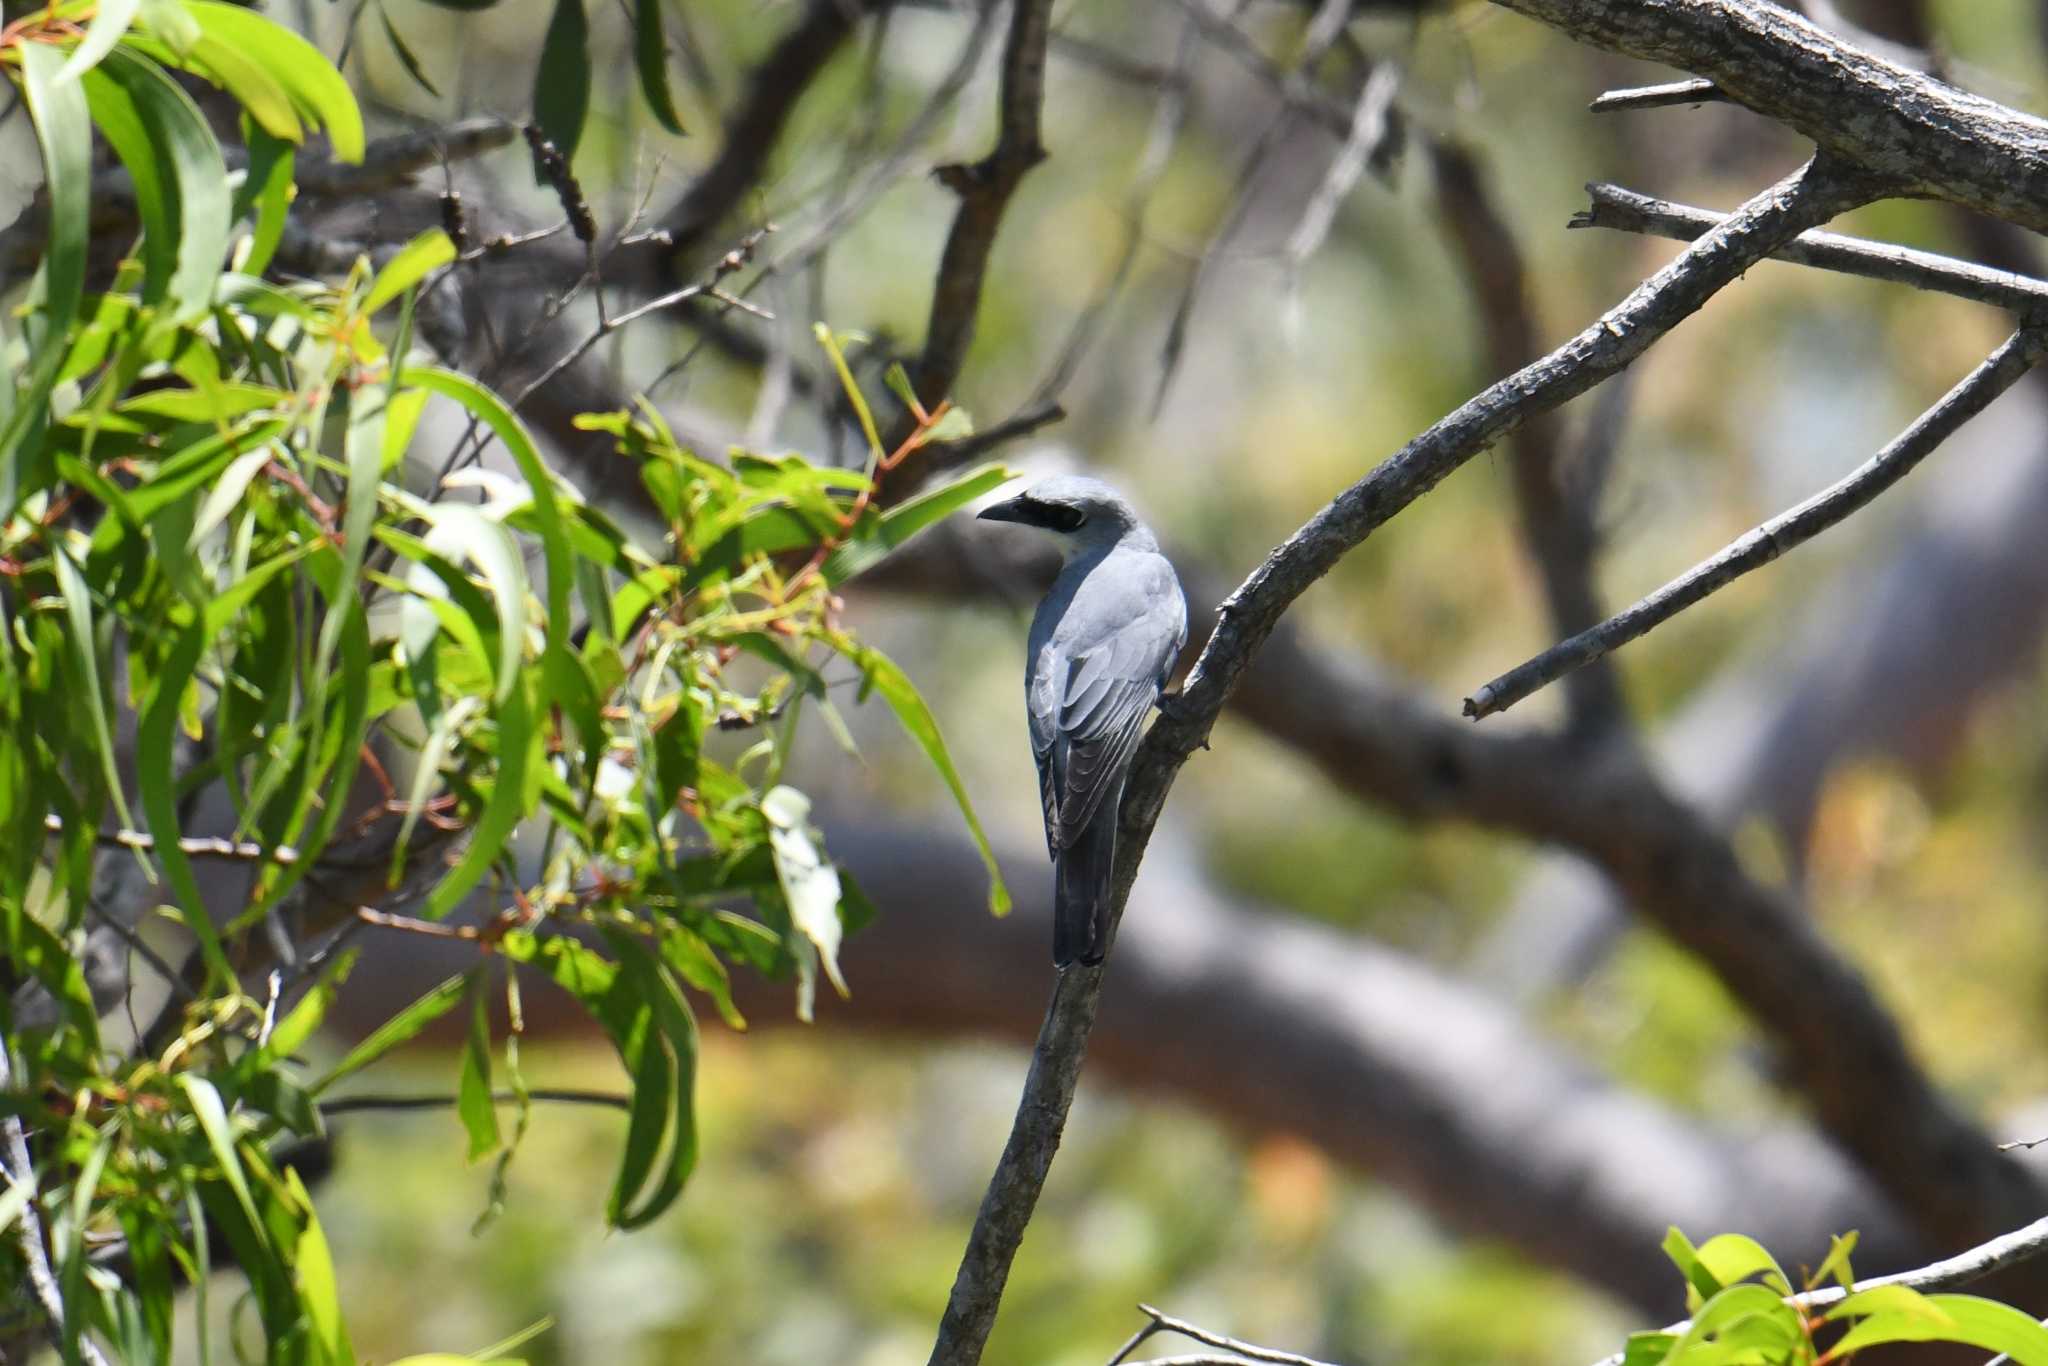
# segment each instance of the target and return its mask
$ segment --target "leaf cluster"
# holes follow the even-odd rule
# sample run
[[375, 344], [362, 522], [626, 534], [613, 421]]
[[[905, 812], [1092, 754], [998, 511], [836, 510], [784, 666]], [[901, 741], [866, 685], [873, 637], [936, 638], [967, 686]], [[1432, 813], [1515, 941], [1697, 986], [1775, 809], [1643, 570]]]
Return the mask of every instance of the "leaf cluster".
[[[0, 1224], [47, 1243], [64, 1313], [24, 1294], [0, 1304], [1, 1334], [48, 1328], [70, 1356], [88, 1333], [133, 1363], [170, 1359], [173, 1292], [232, 1262], [248, 1286], [238, 1320], [273, 1361], [350, 1362], [328, 1248], [291, 1145], [323, 1136], [322, 1095], [466, 1001], [471, 1020], [456, 1085], [471, 1160], [496, 1156], [498, 1194], [531, 1104], [517, 1065], [522, 977], [566, 990], [610, 1039], [631, 1082], [626, 1135], [607, 1215], [620, 1228], [647, 1224], [677, 1200], [694, 1162], [695, 992], [735, 1028], [734, 969], [791, 980], [807, 1018], [820, 976], [843, 993], [840, 944], [875, 912], [829, 855], [785, 766], [806, 706], [844, 735], [832, 694], [841, 683], [881, 697], [932, 760], [982, 838], [934, 719], [906, 675], [840, 623], [837, 586], [898, 543], [1009, 476], [988, 466], [884, 511], [868, 474], [744, 451], [713, 461], [683, 448], [653, 409], [588, 416], [661, 509], [666, 537], [643, 545], [554, 473], [512, 409], [486, 386], [413, 350], [413, 312], [458, 258], [439, 229], [335, 282], [267, 279], [290, 214], [295, 148], [317, 130], [343, 161], [364, 155], [363, 122], [346, 84], [316, 49], [259, 14], [214, 0], [73, 0], [7, 26], [0, 57], [35, 122], [47, 180], [50, 241], [14, 326], [0, 343], [0, 706], [0, 950], [8, 1068], [0, 1114], [35, 1156], [0, 1195]], [[399, 1012], [324, 1073], [302, 1059], [355, 959], [345, 940], [364, 925], [464, 939], [476, 962]], [[90, 206], [97, 133], [132, 179], [142, 231], [111, 270], [96, 265]], [[159, 967], [170, 1003], [119, 1038], [108, 1012], [135, 1003], [91, 966], [107, 944]], [[249, 159], [237, 173], [175, 71], [209, 80], [239, 103]], [[495, 445], [503, 468], [451, 481], [432, 434], [454, 426]], [[502, 1127], [497, 1076], [508, 1078], [515, 1119]], [[11, 1236], [0, 1274], [26, 1284]]]
[[1943, 1341], [2000, 1353], [2025, 1366], [2048, 1362], [2048, 1328], [2017, 1308], [1983, 1297], [1951, 1293], [1926, 1294], [1897, 1281], [1857, 1290], [1850, 1261], [1857, 1240], [1853, 1233], [1835, 1239], [1829, 1254], [1808, 1279], [1808, 1290], [1836, 1283], [1844, 1290], [1810, 1305], [1763, 1246], [1742, 1235], [1721, 1234], [1696, 1247], [1675, 1227], [1668, 1233], [1663, 1249], [1685, 1277], [1691, 1320], [1677, 1328], [1631, 1336], [1622, 1360], [1624, 1366], [1827, 1366], [1869, 1348], [1891, 1343]]

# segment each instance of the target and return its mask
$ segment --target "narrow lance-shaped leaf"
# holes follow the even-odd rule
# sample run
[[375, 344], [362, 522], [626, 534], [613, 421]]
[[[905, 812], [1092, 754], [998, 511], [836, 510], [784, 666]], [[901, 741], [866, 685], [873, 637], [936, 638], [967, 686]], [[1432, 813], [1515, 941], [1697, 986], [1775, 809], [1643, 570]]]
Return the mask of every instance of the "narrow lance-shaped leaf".
[[433, 270], [454, 260], [457, 254], [454, 244], [443, 230], [434, 228], [419, 234], [386, 263], [376, 276], [362, 305], [363, 315], [373, 315], [407, 289], [420, 282]]
[[261, 275], [268, 267], [280, 243], [292, 199], [295, 153], [292, 142], [275, 136], [252, 121], [246, 124], [249, 164], [232, 212], [238, 218], [246, 215], [253, 218], [246, 252], [238, 254], [237, 268], [246, 275]]
[[[176, 268], [180, 241], [179, 208], [175, 182], [167, 179], [168, 159], [156, 134], [124, 85], [103, 72], [86, 72], [82, 83], [93, 122], [128, 171], [142, 232], [143, 285], [141, 295], [144, 305], [156, 305], [167, 295]], [[67, 371], [79, 368], [77, 361], [66, 364]]]
[[471, 990], [471, 1021], [463, 1053], [458, 1095], [458, 1113], [469, 1138], [468, 1157], [471, 1162], [496, 1150], [502, 1142], [492, 1092], [492, 1072], [488, 1007], [488, 976], [480, 973], [475, 976]]
[[935, 488], [926, 490], [884, 512], [870, 524], [857, 527], [854, 534], [827, 557], [821, 568], [827, 583], [835, 587], [870, 568], [912, 536], [1015, 477], [1014, 472], [999, 464], [989, 463]]
[[460, 1003], [476, 971], [448, 977], [381, 1025], [307, 1090], [316, 1096], [339, 1081], [377, 1060], [394, 1048], [418, 1035], [425, 1027]]
[[169, 300], [177, 318], [186, 322], [202, 316], [211, 304], [214, 285], [227, 251], [231, 222], [231, 200], [225, 163], [218, 143], [192, 98], [156, 64], [121, 48], [109, 53], [99, 69], [125, 91], [143, 117], [175, 186], [178, 211], [177, 265], [169, 287]]
[[240, 1158], [231, 1124], [218, 1092], [209, 1080], [190, 1072], [177, 1075], [177, 1083], [186, 1093], [194, 1116], [222, 1171], [222, 1175], [245, 1212], [252, 1228], [262, 1228]]
[[521, 676], [497, 709], [498, 761], [490, 797], [474, 825], [469, 842], [459, 863], [436, 884], [426, 899], [422, 912], [427, 919], [443, 918], [480, 883], [527, 812], [529, 792], [537, 799], [538, 789], [527, 782], [529, 765], [540, 760], [543, 717], [533, 709], [526, 680]]
[[565, 159], [573, 160], [588, 110], [591, 77], [587, 18], [582, 0], [555, 0], [553, 15], [547, 29], [536, 74], [532, 103], [535, 122]]
[[54, 80], [65, 58], [45, 43], [16, 43], [26, 101], [42, 151], [48, 203], [48, 245], [36, 279], [45, 316], [42, 326], [29, 335], [34, 358], [24, 383], [12, 394], [0, 436], [0, 519], [10, 518], [22, 492], [42, 482], [44, 470], [25, 470], [19, 454], [28, 436], [46, 420], [46, 402], [66, 352], [60, 340], [67, 335], [82, 298], [88, 244], [92, 122], [80, 84]]
[[293, 104], [302, 117], [326, 130], [336, 159], [359, 164], [365, 152], [365, 136], [360, 110], [346, 81], [321, 52], [303, 37], [258, 13], [216, 0], [186, 0], [186, 8], [206, 35], [247, 54], [282, 81]]
[[[837, 960], [842, 937], [839, 909], [841, 887], [837, 869], [820, 852], [808, 823], [811, 804], [803, 794], [786, 786], [777, 786], [762, 796], [761, 810], [768, 823], [768, 838], [780, 885], [793, 927], [814, 950], [835, 990], [842, 996], [849, 994]], [[811, 1014], [807, 991], [799, 1000], [799, 1017], [808, 1021]]]
[[133, 826], [117, 765], [108, 717], [111, 700], [107, 697], [99, 674], [97, 640], [90, 590], [67, 552], [60, 546], [53, 551], [52, 564], [67, 611], [74, 656], [87, 696], [83, 701], [89, 707], [98, 755], [110, 797], [125, 828]]
[[852, 662], [861, 672], [867, 685], [887, 703], [908, 735], [920, 746], [953, 795], [990, 876], [989, 906], [993, 915], [1006, 915], [1013, 904], [990, 844], [931, 711], [907, 675], [888, 657], [837, 632], [823, 637], [830, 646]]
[[680, 135], [684, 131], [673, 104], [667, 73], [667, 52], [661, 12], [661, 0], [634, 0], [635, 56], [642, 91], [650, 110], [661, 125], [670, 133]]
[[94, 16], [87, 29], [85, 37], [73, 50], [55, 78], [61, 82], [79, 79], [107, 55], [126, 33], [140, 8], [140, 0], [98, 0]]
[[297, 1207], [301, 1222], [292, 1259], [294, 1280], [324, 1366], [352, 1366], [356, 1359], [342, 1319], [334, 1260], [312, 1201], [297, 1171], [287, 1166], [282, 1174], [286, 1194]]
[[426, 74], [422, 64], [391, 19], [384, 5], [379, 3], [376, 8], [380, 23], [387, 39], [407, 74], [430, 95], [439, 98], [441, 93]]

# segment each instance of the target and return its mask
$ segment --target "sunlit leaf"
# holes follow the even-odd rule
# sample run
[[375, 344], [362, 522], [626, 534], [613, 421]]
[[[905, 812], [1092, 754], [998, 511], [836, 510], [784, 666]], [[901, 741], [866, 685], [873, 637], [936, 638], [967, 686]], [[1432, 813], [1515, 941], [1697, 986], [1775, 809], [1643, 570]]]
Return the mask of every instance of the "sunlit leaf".
[[468, 1159], [472, 1162], [498, 1149], [502, 1141], [493, 1098], [490, 1035], [487, 997], [489, 977], [477, 973], [471, 988], [471, 1021], [463, 1051], [458, 1094], [458, 1113], [469, 1138]]
[[229, 243], [231, 199], [226, 166], [218, 143], [193, 99], [159, 66], [122, 48], [109, 53], [98, 70], [121, 87], [141, 115], [174, 186], [179, 220], [176, 239], [177, 264], [167, 292], [176, 317], [187, 322], [202, 316], [211, 305], [215, 281], [221, 271]]
[[924, 490], [863, 524], [825, 559], [821, 570], [827, 582], [836, 587], [868, 569], [909, 538], [1015, 477], [1014, 472], [999, 464], [989, 464], [966, 473], [935, 488]]
[[438, 227], [419, 234], [386, 263], [376, 276], [362, 305], [364, 315], [373, 315], [407, 289], [416, 285], [432, 271], [455, 260], [456, 250], [451, 239]]
[[[777, 786], [764, 795], [760, 806], [768, 824], [768, 839], [792, 925], [814, 948], [830, 982], [842, 997], [849, 993], [837, 961], [842, 935], [839, 908], [841, 888], [837, 869], [820, 853], [808, 820], [811, 805], [807, 797], [788, 786]], [[809, 1009], [800, 1007], [800, 1018], [809, 1019]]]
[[2028, 1314], [2010, 1306], [1979, 1297], [1956, 1294], [1936, 1294], [1923, 1297], [1933, 1313], [1886, 1311], [1875, 1313], [1855, 1324], [1830, 1350], [1841, 1357], [1868, 1347], [1890, 1342], [1949, 1341], [2005, 1355], [2022, 1366], [2048, 1366], [2048, 1329]]
[[307, 1089], [317, 1096], [339, 1081], [378, 1060], [392, 1049], [410, 1040], [461, 1001], [475, 972], [448, 977], [387, 1020], [352, 1049], [324, 1075]]
[[222, 1176], [246, 1214], [252, 1228], [262, 1228], [245, 1174], [231, 1123], [218, 1092], [207, 1079], [192, 1073], [181, 1073], [176, 1077], [177, 1084], [186, 1094], [194, 1115], [221, 1170]]
[[327, 132], [336, 159], [354, 164], [361, 161], [366, 148], [360, 110], [348, 85], [323, 54], [303, 37], [257, 13], [219, 0], [185, 0], [187, 9], [206, 35], [245, 54], [281, 80], [296, 112]]
[[880, 652], [836, 633], [825, 639], [861, 671], [867, 687], [880, 695], [944, 780], [962, 814], [990, 877], [989, 906], [993, 915], [1006, 915], [1013, 904], [990, 844], [940, 732], [937, 721], [913, 683], [900, 667]]

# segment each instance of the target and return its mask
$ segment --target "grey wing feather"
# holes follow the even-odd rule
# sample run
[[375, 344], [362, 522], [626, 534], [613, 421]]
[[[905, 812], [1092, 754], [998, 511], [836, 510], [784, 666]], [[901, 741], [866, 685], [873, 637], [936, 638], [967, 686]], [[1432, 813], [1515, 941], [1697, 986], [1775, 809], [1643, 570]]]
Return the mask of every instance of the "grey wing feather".
[[[1078, 839], [1107, 797], [1118, 789], [1139, 740], [1145, 714], [1156, 699], [1184, 641], [1186, 622], [1177, 584], [1163, 559], [1150, 575], [1110, 580], [1108, 591], [1120, 599], [1137, 589], [1135, 601], [1091, 602], [1085, 586], [1065, 615], [1068, 620], [1116, 625], [1092, 638], [1085, 629], [1051, 631], [1034, 663], [1027, 702], [1050, 849], [1055, 855]], [[1162, 591], [1172, 593], [1173, 611], [1159, 597]]]

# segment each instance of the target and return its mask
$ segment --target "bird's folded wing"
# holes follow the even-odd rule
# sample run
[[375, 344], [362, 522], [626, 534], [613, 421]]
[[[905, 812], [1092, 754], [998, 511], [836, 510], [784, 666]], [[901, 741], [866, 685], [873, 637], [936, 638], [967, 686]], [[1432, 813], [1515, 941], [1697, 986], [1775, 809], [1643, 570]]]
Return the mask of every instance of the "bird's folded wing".
[[1055, 853], [1071, 845], [1122, 779], [1138, 742], [1146, 712], [1157, 697], [1161, 686], [1162, 658], [1173, 642], [1142, 629], [1124, 631], [1071, 655], [1053, 646], [1046, 673], [1049, 706], [1031, 708], [1034, 750], [1037, 757], [1049, 844]]

